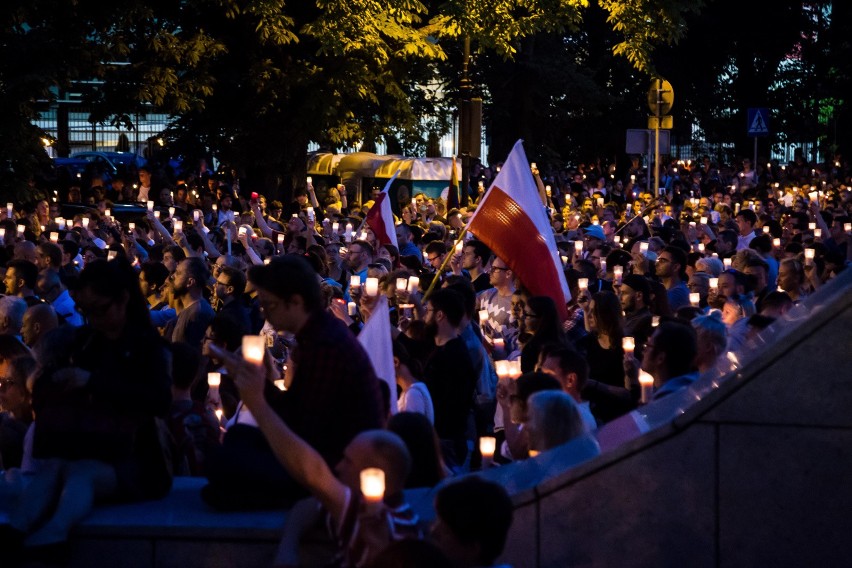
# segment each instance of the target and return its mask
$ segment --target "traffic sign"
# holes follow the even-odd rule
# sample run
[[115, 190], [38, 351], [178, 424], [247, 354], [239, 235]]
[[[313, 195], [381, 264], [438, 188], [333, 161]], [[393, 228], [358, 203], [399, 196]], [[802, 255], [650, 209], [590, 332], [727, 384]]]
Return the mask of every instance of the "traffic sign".
[[769, 120], [770, 112], [768, 108], [748, 108], [748, 135], [753, 137], [760, 136], [765, 136], [769, 135]]
[[648, 129], [654, 129], [658, 127], [658, 123], [660, 129], [673, 129], [673, 119], [672, 115], [666, 115], [661, 117], [651, 116], [648, 119]]
[[666, 80], [659, 78], [652, 79], [647, 98], [650, 111], [656, 116], [661, 116], [667, 114], [672, 108], [674, 97], [672, 85]]

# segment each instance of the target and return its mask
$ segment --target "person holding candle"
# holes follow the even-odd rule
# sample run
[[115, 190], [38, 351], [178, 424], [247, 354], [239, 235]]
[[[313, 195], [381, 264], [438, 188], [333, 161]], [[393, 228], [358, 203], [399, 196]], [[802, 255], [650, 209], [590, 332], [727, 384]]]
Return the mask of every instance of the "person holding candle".
[[590, 432], [598, 428], [598, 424], [591, 410], [590, 403], [583, 398], [582, 394], [588, 382], [589, 367], [584, 357], [572, 347], [556, 344], [548, 344], [543, 349], [539, 360], [538, 369], [543, 372], [551, 374], [560, 382], [563, 391], [567, 394], [576, 402], [583, 421]]
[[641, 363], [631, 353], [625, 353], [624, 360], [625, 381], [638, 385], [638, 376], [640, 367], [654, 378], [652, 401], [662, 398], [689, 386], [697, 380], [698, 376], [695, 364], [698, 349], [696, 332], [689, 323], [674, 320], [661, 323], [656, 329], [652, 337], [646, 342]]
[[553, 390], [545, 390], [532, 394], [527, 401], [527, 419], [524, 423], [529, 442], [529, 452], [542, 452], [561, 445], [586, 434], [590, 431], [580, 411], [578, 403], [570, 396], [564, 392]]
[[361, 240], [356, 240], [348, 246], [347, 260], [349, 272], [352, 276], [358, 276], [362, 285], [366, 282], [368, 269], [369, 265], [373, 262], [374, 254], [374, 248], [368, 242]]
[[[360, 566], [374, 557], [393, 540], [422, 537], [416, 515], [404, 499], [403, 489], [411, 467], [411, 457], [405, 444], [397, 435], [385, 430], [366, 430], [356, 435], [343, 449], [341, 458], [333, 469], [321, 453], [293, 430], [267, 402], [268, 382], [264, 367], [223, 352], [226, 367], [236, 382], [242, 399], [250, 410], [276, 457], [294, 481], [309, 491], [319, 502], [330, 521], [327, 525], [338, 549], [337, 563], [344, 566]], [[377, 468], [384, 473], [383, 495], [376, 503], [364, 494], [361, 472], [369, 468]], [[292, 548], [284, 547], [278, 553], [287, 555], [290, 562], [299, 562]], [[280, 564], [284, 560], [280, 555], [275, 563]]]
[[619, 292], [619, 297], [624, 315], [623, 332], [625, 336], [633, 337], [638, 348], [637, 357], [641, 357], [641, 347], [653, 331], [652, 325], [653, 315], [649, 308], [649, 303], [651, 288], [647, 279], [642, 276], [630, 274], [624, 277]]
[[527, 400], [534, 393], [544, 390], [561, 390], [561, 386], [556, 378], [552, 375], [547, 373], [534, 371], [522, 374], [517, 380], [503, 379], [498, 383], [497, 394], [497, 401], [500, 406], [504, 422], [503, 428], [505, 439], [500, 449], [500, 454], [503, 460], [518, 460], [527, 458], [529, 454], [529, 441], [524, 424], [528, 420], [527, 407]]
[[[317, 274], [306, 260], [297, 256], [274, 257], [269, 264], [250, 267], [248, 274], [249, 281], [256, 290], [261, 312], [269, 325], [277, 331], [293, 333], [295, 346], [290, 352], [293, 371], [288, 389], [282, 392], [270, 383], [280, 377], [273, 372], [271, 364], [265, 365], [269, 372], [266, 396], [271, 406], [293, 432], [317, 451], [329, 467], [341, 460], [346, 445], [360, 432], [381, 427], [384, 422], [383, 404], [379, 383], [367, 354], [346, 325], [325, 309]], [[221, 453], [212, 455], [207, 475], [210, 484], [201, 492], [205, 501], [218, 508], [267, 508], [285, 505], [304, 495], [304, 489], [275, 458], [275, 443], [270, 450], [258, 437], [258, 432], [241, 425], [226, 432]], [[238, 357], [210, 344], [210, 351], [230, 368], [243, 367]], [[262, 421], [245, 396], [244, 401], [258, 423]]]
[[[515, 290], [514, 279], [514, 273], [501, 258], [495, 257], [492, 262], [489, 274], [489, 280], [491, 287], [477, 294], [477, 310], [485, 310], [488, 315], [485, 324], [481, 326], [482, 334], [492, 342], [494, 359], [505, 358], [507, 354], [513, 351], [517, 340], [517, 321], [512, 313], [512, 296]], [[503, 349], [498, 349], [494, 341], [500, 338], [503, 342]]]
[[520, 363], [522, 372], [529, 372], [534, 371], [542, 348], [548, 343], [567, 343], [562, 331], [555, 303], [552, 298], [545, 296], [532, 296], [526, 302], [523, 315], [526, 331], [532, 335], [524, 345], [521, 351]]

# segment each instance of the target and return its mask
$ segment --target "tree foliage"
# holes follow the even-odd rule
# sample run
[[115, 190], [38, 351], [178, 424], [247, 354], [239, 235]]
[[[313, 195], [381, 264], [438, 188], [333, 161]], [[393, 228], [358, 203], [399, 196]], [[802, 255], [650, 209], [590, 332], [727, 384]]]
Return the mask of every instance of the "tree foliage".
[[[93, 122], [117, 122], [130, 127], [129, 115], [153, 109], [176, 116], [166, 136], [172, 149], [187, 157], [212, 153], [250, 175], [268, 189], [301, 178], [307, 142], [313, 140], [331, 148], [383, 140], [405, 149], [423, 149], [429, 134], [446, 131], [445, 111], [456, 103], [433, 86], [448, 85], [446, 60], [462, 37], [470, 37], [477, 51], [510, 61], [538, 40], [546, 44], [581, 33], [590, 8], [605, 14], [610, 36], [619, 38], [607, 47], [640, 72], [651, 72], [654, 47], [682, 37], [684, 16], [701, 4], [684, 0], [558, 0], [448, 0], [442, 3], [413, 0], [317, 0], [305, 3], [276, 0], [137, 0], [108, 4], [92, 0], [9, 0], [0, 23], [0, 102], [17, 111], [3, 132], [36, 140], [37, 130], [29, 125], [40, 109], [66, 91], [82, 92]], [[32, 171], [12, 145], [0, 149], [21, 178]]]

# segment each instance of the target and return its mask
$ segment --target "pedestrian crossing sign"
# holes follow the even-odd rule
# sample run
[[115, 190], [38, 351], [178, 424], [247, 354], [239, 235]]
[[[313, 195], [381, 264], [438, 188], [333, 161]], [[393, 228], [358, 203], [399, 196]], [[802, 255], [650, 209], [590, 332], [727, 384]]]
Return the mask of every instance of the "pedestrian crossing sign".
[[748, 108], [748, 136], [767, 136], [769, 133], [768, 119], [769, 120], [769, 108]]

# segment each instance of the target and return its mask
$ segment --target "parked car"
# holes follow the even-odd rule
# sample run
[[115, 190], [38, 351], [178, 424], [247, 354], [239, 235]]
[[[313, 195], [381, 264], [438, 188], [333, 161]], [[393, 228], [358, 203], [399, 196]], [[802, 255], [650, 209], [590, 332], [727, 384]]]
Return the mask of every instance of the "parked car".
[[133, 167], [137, 168], [145, 165], [146, 160], [142, 157], [130, 152], [111, 152], [86, 151], [76, 153], [66, 158], [54, 158], [54, 165], [57, 170], [65, 169], [71, 177], [81, 178], [86, 174], [100, 174], [112, 179]]

